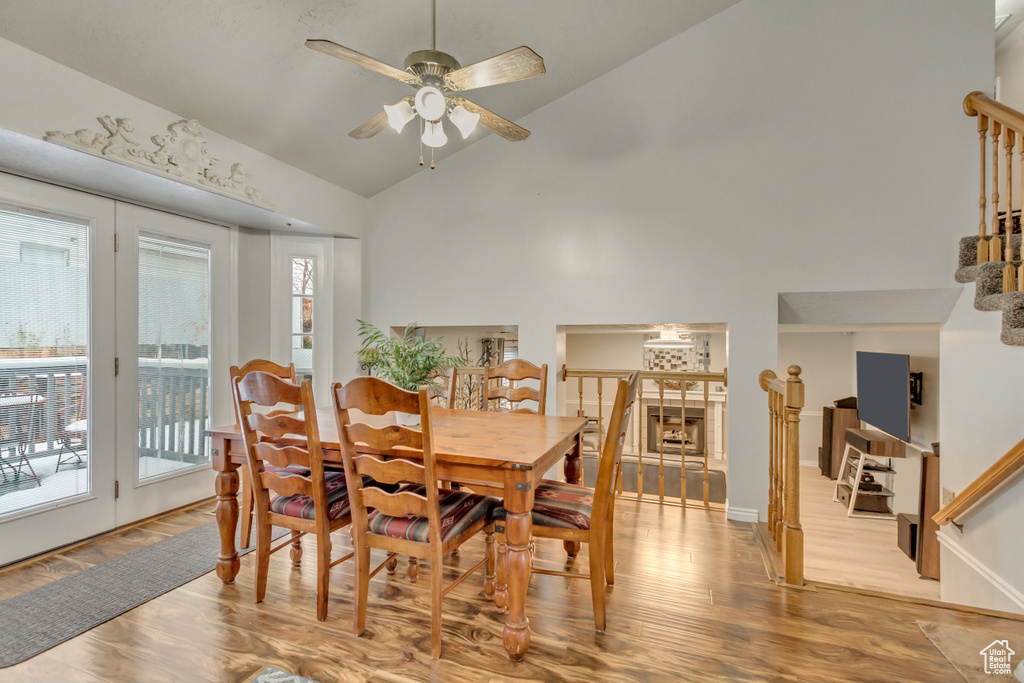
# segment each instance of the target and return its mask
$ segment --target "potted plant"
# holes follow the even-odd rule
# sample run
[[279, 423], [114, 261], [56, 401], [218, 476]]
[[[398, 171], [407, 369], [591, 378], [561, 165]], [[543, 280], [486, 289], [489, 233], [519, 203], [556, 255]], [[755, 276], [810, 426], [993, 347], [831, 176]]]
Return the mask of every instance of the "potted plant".
[[442, 339], [415, 335], [417, 323], [409, 323], [401, 336], [392, 337], [371, 324], [358, 319], [360, 336], [362, 340], [359, 356], [361, 364], [369, 369], [374, 375], [408, 391], [416, 391], [423, 385], [439, 392], [445, 389], [440, 375], [448, 369], [466, 367], [467, 360], [458, 356], [447, 356]]

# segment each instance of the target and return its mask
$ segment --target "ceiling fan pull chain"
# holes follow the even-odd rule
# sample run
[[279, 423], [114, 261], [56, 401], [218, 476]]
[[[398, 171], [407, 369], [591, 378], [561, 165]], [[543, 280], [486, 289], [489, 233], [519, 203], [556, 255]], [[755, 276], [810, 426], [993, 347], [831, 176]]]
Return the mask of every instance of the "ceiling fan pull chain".
[[422, 117], [419, 117], [420, 137], [420, 149], [419, 164], [421, 167], [424, 165], [422, 136], [423, 134], [423, 121]]
[[432, 170], [435, 169], [434, 154], [434, 149], [432, 146], [431, 151], [431, 162], [430, 167]]

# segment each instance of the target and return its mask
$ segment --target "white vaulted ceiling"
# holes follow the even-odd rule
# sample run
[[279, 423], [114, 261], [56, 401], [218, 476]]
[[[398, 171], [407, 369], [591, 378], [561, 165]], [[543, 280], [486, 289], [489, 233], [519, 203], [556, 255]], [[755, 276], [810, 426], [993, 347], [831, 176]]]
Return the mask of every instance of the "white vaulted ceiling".
[[[326, 38], [400, 68], [409, 51], [430, 47], [430, 0], [117, 0], [0, 0], [0, 36], [206, 127], [367, 198], [421, 170], [417, 163], [419, 138], [411, 125], [400, 137], [389, 129], [370, 140], [353, 140], [346, 134], [381, 111], [381, 106], [413, 92], [406, 85], [303, 47], [306, 38]], [[524, 44], [543, 56], [548, 73], [540, 78], [472, 92], [467, 96], [483, 106], [514, 121], [734, 4], [738, 0], [525, 0], [517, 2], [474, 2], [470, 0], [437, 0], [437, 47], [467, 65]], [[449, 132], [450, 143], [438, 153], [439, 160], [490, 134], [481, 127], [465, 142]], [[131, 116], [131, 112], [95, 111], [83, 115]], [[544, 145], [546, 140], [536, 135], [523, 142], [503, 144]]]

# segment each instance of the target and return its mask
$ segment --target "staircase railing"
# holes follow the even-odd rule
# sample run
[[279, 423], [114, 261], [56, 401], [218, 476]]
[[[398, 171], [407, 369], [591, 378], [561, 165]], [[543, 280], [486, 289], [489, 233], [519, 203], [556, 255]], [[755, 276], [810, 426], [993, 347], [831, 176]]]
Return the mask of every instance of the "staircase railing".
[[[696, 391], [704, 403], [704, 438], [694, 451], [687, 451], [685, 435], [680, 436], [680, 502], [686, 501], [686, 458], [700, 458], [703, 466], [702, 498], [705, 505], [711, 505], [710, 497], [709, 436], [713, 433], [709, 426], [712, 415], [716, 416], [714, 432], [716, 439], [724, 435], [719, 407], [724, 405], [723, 394], [712, 390], [713, 383], [727, 386], [727, 372], [641, 371], [638, 389], [639, 405], [644, 405], [644, 385], [646, 380], [649, 397], [653, 383], [653, 396], [647, 400], [656, 407], [662, 424], [667, 402], [679, 401], [682, 419], [685, 425], [686, 403], [695, 399], [687, 396], [687, 391]], [[589, 445], [594, 452], [601, 452], [605, 436], [605, 422], [610, 416], [610, 403], [605, 407], [604, 398], [613, 399], [614, 391], [605, 392], [606, 381], [628, 377], [633, 370], [571, 369], [563, 366], [559, 375], [563, 382], [575, 377], [575, 388], [578, 395], [578, 414], [584, 415], [584, 386], [592, 381], [597, 393], [596, 415], [589, 416], [596, 419], [584, 433], [585, 448]], [[647, 415], [640, 409], [634, 411], [631, 445], [627, 442], [625, 450], [627, 457], [635, 456], [637, 460], [636, 490], [638, 498], [644, 499], [644, 458], [652, 444], [651, 437], [646, 426]], [[455, 408], [474, 410], [479, 409], [480, 387], [483, 376], [482, 366], [458, 369]], [[664, 439], [655, 439], [657, 446], [654, 453], [658, 466], [658, 502], [665, 502], [665, 470], [666, 456]], [[621, 470], [617, 484], [618, 493], [623, 494], [625, 484]], [[721, 451], [721, 444], [716, 440], [716, 452]], [[711, 409], [712, 394], [716, 408]], [[669, 452], [670, 464], [673, 456]]]
[[[686, 457], [701, 457], [703, 469], [702, 498], [705, 506], [710, 505], [709, 428], [711, 413], [709, 409], [712, 382], [727, 386], [727, 372], [701, 372], [640, 370], [637, 398], [639, 406], [644, 406], [644, 385], [648, 380], [656, 386], [660, 425], [664, 423], [666, 392], [670, 401], [673, 393], [679, 394], [682, 428], [685, 433], [685, 422], [688, 385], [700, 384], [703, 398], [704, 437], [696, 453], [687, 453], [685, 434], [680, 434], [680, 502], [686, 501]], [[596, 451], [602, 451], [604, 441], [604, 381], [627, 378], [634, 370], [572, 369], [562, 366], [561, 381], [577, 378], [578, 414], [584, 415], [584, 386], [587, 379], [595, 382], [597, 395], [597, 416]], [[651, 435], [644, 425], [647, 419], [645, 410], [637, 408], [634, 412], [635, 427], [632, 431], [633, 452], [637, 458], [636, 492], [638, 498], [644, 499], [644, 461], [645, 445], [651, 446]], [[657, 438], [658, 478], [658, 501], [665, 502], [665, 438]], [[618, 492], [623, 494], [624, 484], [620, 470]], [[716, 434], [722, 426], [716, 422]]]
[[787, 368], [788, 380], [780, 380], [772, 370], [764, 370], [759, 377], [759, 384], [768, 394], [768, 407], [770, 419], [769, 446], [769, 501], [767, 522], [761, 523], [774, 545], [782, 564], [781, 574], [786, 584], [803, 585], [804, 550], [799, 506], [800, 488], [799, 427], [800, 413], [804, 405], [804, 384], [800, 378], [801, 368], [793, 364]]
[[1008, 481], [1011, 477], [1024, 467], [1024, 439], [1012, 448], [1002, 457], [956, 496], [933, 516], [933, 521], [940, 526], [951, 522], [959, 527], [955, 520], [969, 511], [984, 498]]
[[[977, 91], [967, 95], [962, 105], [967, 116], [977, 117], [980, 149], [979, 237], [977, 244], [977, 263], [1003, 262], [1003, 292], [1024, 291], [1024, 259], [1019, 251], [1014, 255], [1012, 236], [1014, 232], [1014, 167], [1018, 167], [1018, 205], [1024, 197], [1024, 114], [1000, 103]], [[988, 222], [987, 191], [991, 192], [991, 229]], [[990, 139], [992, 149], [990, 162], [986, 151]], [[991, 163], [991, 179], [985, 177]], [[1018, 211], [1017, 222], [1019, 231], [1020, 215]], [[1015, 260], [1022, 262], [1017, 266], [1013, 265]], [[1024, 251], [1023, 241], [1019, 250]]]

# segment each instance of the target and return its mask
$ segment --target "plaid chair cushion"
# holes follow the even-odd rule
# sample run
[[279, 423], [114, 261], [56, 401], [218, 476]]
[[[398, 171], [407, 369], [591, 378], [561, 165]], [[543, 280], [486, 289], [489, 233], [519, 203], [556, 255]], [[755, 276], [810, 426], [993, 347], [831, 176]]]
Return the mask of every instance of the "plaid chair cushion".
[[[490, 517], [492, 510], [501, 503], [497, 498], [479, 495], [464, 491], [455, 491], [440, 488], [439, 493], [441, 536], [442, 543], [463, 532], [483, 517]], [[419, 516], [391, 517], [374, 510], [368, 515], [368, 532], [375, 534], [424, 543], [428, 543], [428, 518]], [[405, 485], [398, 490], [425, 495], [425, 487], [421, 485]]]
[[[550, 527], [585, 530], [590, 529], [594, 490], [585, 487], [568, 483], [544, 479], [536, 488], [532, 513], [532, 521], [534, 525]], [[505, 520], [507, 513], [502, 506], [494, 510], [494, 520]]]
[[[344, 473], [327, 471], [325, 475], [329, 519], [337, 519], [349, 514], [350, 509], [347, 485]], [[314, 519], [315, 513], [314, 498], [301, 494], [290, 496], [276, 496], [270, 500], [270, 511], [292, 517]], [[309, 469], [294, 466], [277, 470], [277, 474], [287, 477], [292, 476], [309, 477]]]

